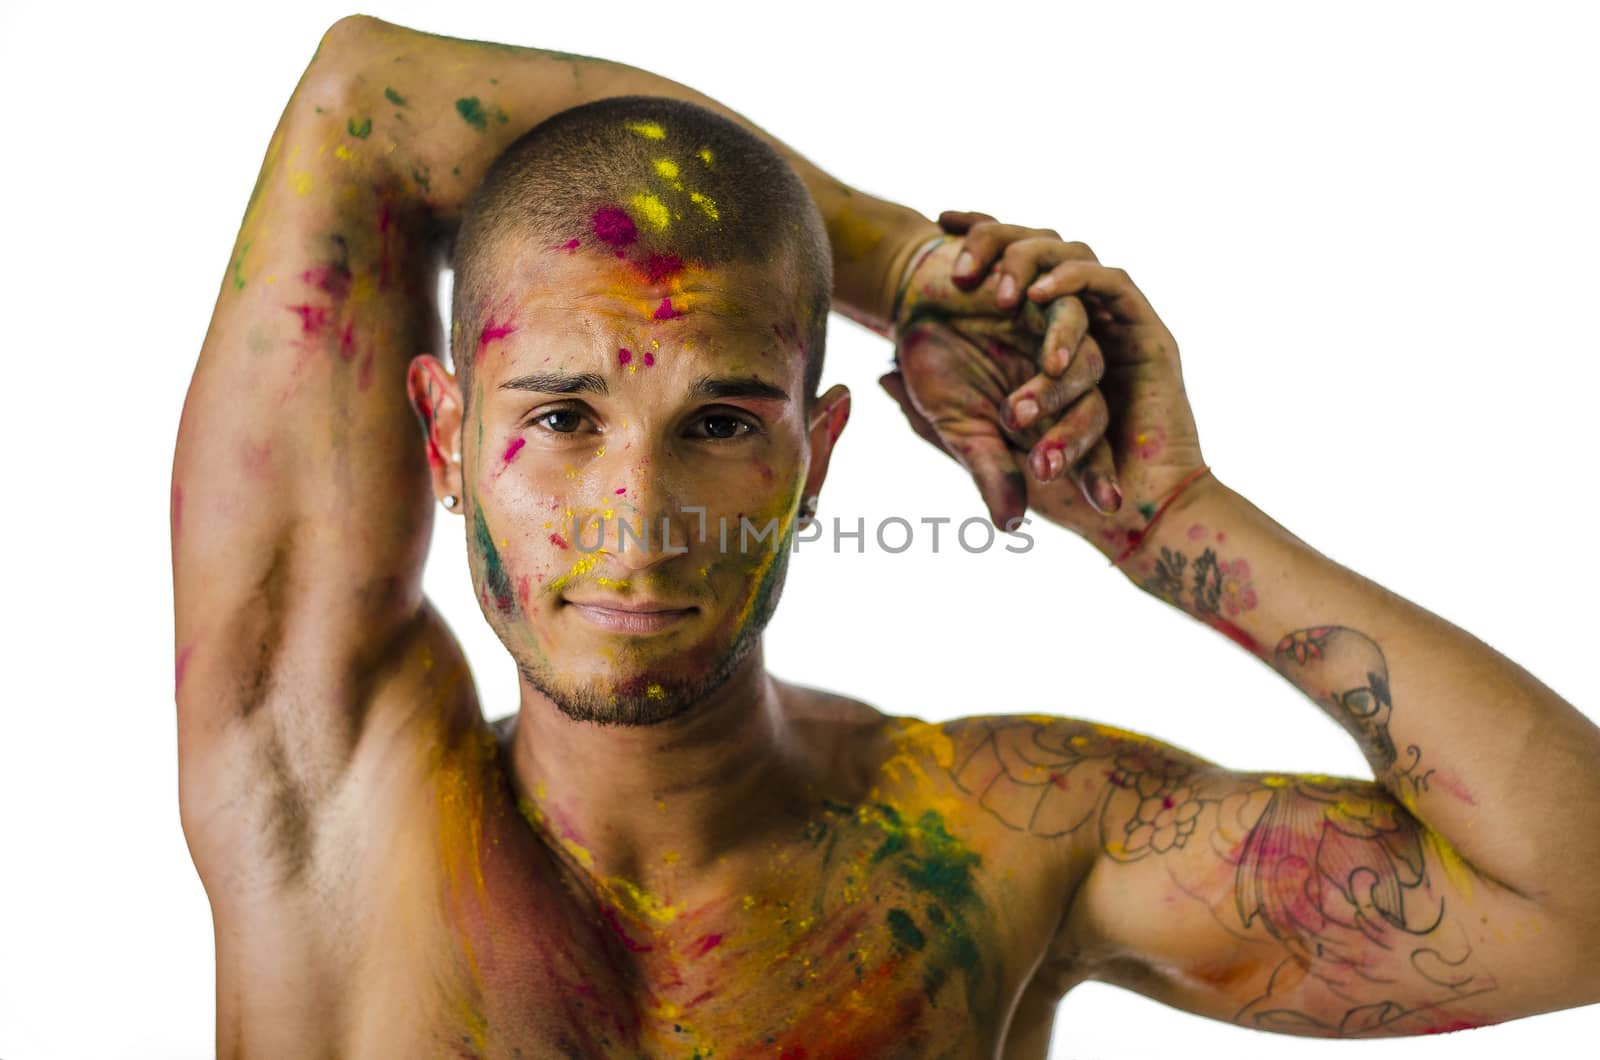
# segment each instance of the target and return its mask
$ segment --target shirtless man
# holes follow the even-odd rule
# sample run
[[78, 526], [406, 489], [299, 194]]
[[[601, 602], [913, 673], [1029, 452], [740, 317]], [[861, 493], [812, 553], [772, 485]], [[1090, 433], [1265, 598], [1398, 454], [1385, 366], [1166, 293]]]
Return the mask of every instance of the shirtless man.
[[[1532, 676], [1459, 629], [1319, 555], [1204, 470], [1173, 339], [1127, 276], [1053, 234], [948, 214], [944, 226], [842, 186], [714, 101], [648, 73], [593, 59], [437, 37], [354, 17], [330, 29], [283, 113], [245, 216], [182, 416], [172, 494], [182, 824], [215, 915], [219, 1057], [1044, 1057], [1057, 1001], [1079, 981], [1110, 981], [1190, 1011], [1282, 1034], [1361, 1037], [1462, 1029], [1599, 1000], [1600, 732]], [[897, 339], [900, 369], [884, 379], [918, 432], [970, 468], [997, 526], [1030, 511], [1083, 535], [1138, 584], [1258, 655], [1359, 740], [1376, 780], [1233, 772], [1148, 737], [1068, 717], [988, 714], [935, 725], [769, 677], [759, 635], [779, 595], [790, 542], [814, 506], [850, 400], [841, 386], [814, 393], [830, 284], [835, 306]], [[454, 637], [419, 591], [436, 502], [461, 517], [482, 610], [520, 669], [520, 710], [489, 725]], [[448, 371], [432, 301], [444, 237], [453, 239], [457, 279]], [[699, 529], [747, 520], [776, 536], [744, 543]]]

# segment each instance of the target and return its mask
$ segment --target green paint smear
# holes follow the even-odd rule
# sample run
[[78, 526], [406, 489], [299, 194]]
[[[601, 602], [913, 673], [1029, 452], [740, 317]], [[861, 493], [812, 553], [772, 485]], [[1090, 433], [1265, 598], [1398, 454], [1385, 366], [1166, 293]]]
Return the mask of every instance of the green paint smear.
[[917, 927], [909, 914], [902, 909], [895, 908], [888, 911], [887, 922], [892, 935], [901, 944], [918, 951], [922, 950], [926, 944], [925, 936]]
[[402, 107], [406, 107], [408, 103], [407, 99], [399, 94], [391, 87], [386, 87], [384, 91], [385, 98], [394, 105]]
[[508, 610], [514, 598], [510, 583], [501, 562], [481, 510], [474, 507], [474, 536], [475, 544], [483, 558], [488, 587], [498, 606], [503, 610]]
[[233, 277], [233, 282], [236, 290], [241, 290], [247, 285], [242, 273], [242, 266], [245, 255], [250, 245], [248, 241], [241, 246], [239, 256], [234, 260]]
[[470, 125], [480, 130], [484, 130], [487, 125], [487, 117], [478, 98], [473, 96], [456, 100], [455, 105], [458, 114]]
[[353, 117], [347, 121], [347, 129], [350, 134], [357, 138], [364, 139], [368, 137], [372, 128], [372, 123], [370, 118], [364, 118], [358, 123]]
[[1147, 522], [1153, 518], [1156, 510], [1156, 505], [1151, 502], [1143, 502], [1137, 505], [1137, 509]]

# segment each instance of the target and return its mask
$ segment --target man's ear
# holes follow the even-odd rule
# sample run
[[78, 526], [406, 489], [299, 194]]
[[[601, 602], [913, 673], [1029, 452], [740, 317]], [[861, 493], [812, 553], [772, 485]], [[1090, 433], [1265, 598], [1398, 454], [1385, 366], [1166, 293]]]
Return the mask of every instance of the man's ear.
[[808, 441], [811, 456], [802, 499], [818, 497], [828, 469], [832, 450], [848, 420], [850, 409], [850, 394], [848, 388], [837, 383], [816, 400], [808, 425]]
[[448, 507], [458, 513], [464, 510], [461, 468], [461, 432], [463, 411], [459, 386], [454, 376], [436, 356], [423, 354], [413, 358], [408, 367], [407, 386], [409, 396], [422, 424], [429, 467], [436, 499], [456, 498]]

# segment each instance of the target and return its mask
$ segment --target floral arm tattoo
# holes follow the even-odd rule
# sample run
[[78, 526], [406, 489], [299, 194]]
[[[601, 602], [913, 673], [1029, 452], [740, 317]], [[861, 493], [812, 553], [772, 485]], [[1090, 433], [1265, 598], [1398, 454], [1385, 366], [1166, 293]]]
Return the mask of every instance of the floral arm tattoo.
[[1115, 865], [1155, 864], [1185, 901], [1140, 911], [1141, 918], [1204, 916], [1228, 936], [1229, 964], [1258, 970], [1232, 1020], [1258, 1029], [1313, 1036], [1414, 1035], [1462, 1019], [1459, 1008], [1439, 1009], [1496, 988], [1494, 978], [1475, 964], [1463, 925], [1446, 915], [1447, 890], [1430, 878], [1424, 853], [1441, 842], [1383, 788], [1371, 782], [1316, 776], [1248, 776], [1229, 773], [1204, 760], [1134, 733], [1066, 718], [1026, 716], [974, 719], [975, 727], [951, 769], [955, 782], [1006, 828], [1048, 838], [1083, 838]]

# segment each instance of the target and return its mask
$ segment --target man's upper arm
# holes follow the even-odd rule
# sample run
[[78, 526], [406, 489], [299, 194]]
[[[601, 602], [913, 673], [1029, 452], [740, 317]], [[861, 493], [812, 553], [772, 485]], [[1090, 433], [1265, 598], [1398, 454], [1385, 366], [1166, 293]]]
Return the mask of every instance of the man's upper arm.
[[1554, 921], [1532, 902], [1481, 875], [1376, 782], [1316, 776], [1232, 773], [1196, 756], [1136, 734], [1069, 719], [1027, 716], [995, 719], [987, 751], [972, 757], [959, 778], [997, 818], [1052, 840], [1080, 867], [1054, 952], [1088, 977], [1113, 983], [1185, 1010], [1259, 1029], [1299, 1035], [1338, 1037], [1418, 1034], [1488, 1024], [1596, 1000], [1580, 931]]
[[334, 27], [292, 99], [271, 142], [228, 265], [183, 411], [174, 464], [172, 502], [181, 806], [189, 838], [260, 771], [305, 806], [334, 783], [354, 748], [373, 687], [398, 643], [430, 622], [420, 600], [420, 575], [431, 531], [431, 496], [417, 422], [404, 389], [409, 358], [436, 349], [439, 330], [432, 298], [437, 274], [418, 220], [348, 145], [349, 80], [340, 75], [341, 52], [356, 45], [348, 28]]

